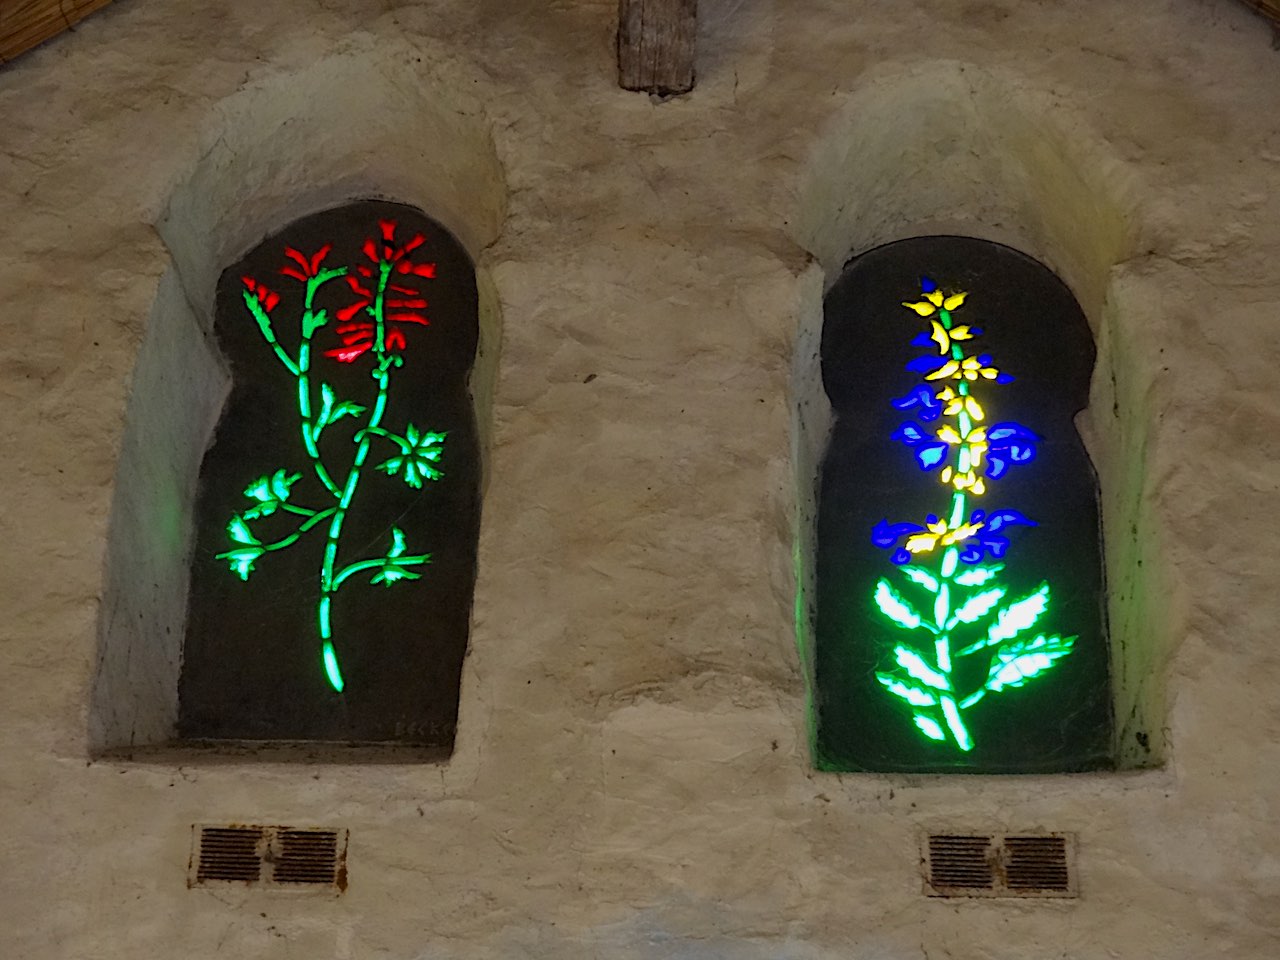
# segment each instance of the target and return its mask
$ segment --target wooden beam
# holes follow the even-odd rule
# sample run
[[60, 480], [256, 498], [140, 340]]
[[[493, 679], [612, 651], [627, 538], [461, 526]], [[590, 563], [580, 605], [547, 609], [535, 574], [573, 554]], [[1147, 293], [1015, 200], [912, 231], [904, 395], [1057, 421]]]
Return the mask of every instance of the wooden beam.
[[91, 13], [108, 4], [112, 0], [0, 0], [0, 64], [5, 63], [37, 45], [69, 28]]
[[619, 0], [619, 25], [617, 41], [619, 84], [625, 89], [664, 95], [685, 93], [693, 88], [695, 77], [695, 57], [697, 14], [697, 0]]

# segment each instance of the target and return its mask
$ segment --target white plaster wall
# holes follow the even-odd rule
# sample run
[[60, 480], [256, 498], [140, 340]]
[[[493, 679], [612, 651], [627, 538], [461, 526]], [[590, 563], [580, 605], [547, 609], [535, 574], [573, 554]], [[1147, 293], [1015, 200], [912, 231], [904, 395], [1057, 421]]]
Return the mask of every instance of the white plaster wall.
[[[1050, 4], [945, 0], [706, 0], [698, 89], [666, 104], [615, 89], [612, 60], [613, 0], [549, 4], [532, 0], [120, 2], [0, 72], [0, 445], [0, 604], [0, 958], [78, 960], [154, 957], [833, 960], [837, 958], [1250, 958], [1274, 956], [1280, 936], [1280, 657], [1274, 498], [1280, 486], [1280, 189], [1280, 63], [1263, 24], [1229, 0]], [[175, 240], [175, 209], [194, 223], [219, 180], [200, 180], [219, 150], [248, 142], [240, 106], [264, 90], [282, 122], [301, 113], [337, 159], [312, 177], [260, 135], [255, 146], [285, 220], [334, 191], [380, 188], [419, 203], [422, 167], [453, 170], [479, 140], [427, 135], [451, 127], [490, 136], [507, 188], [491, 219], [457, 229], [478, 251], [502, 324], [475, 613], [455, 758], [437, 767], [92, 761], [89, 717], [115, 472], [125, 455], [125, 403], [147, 322], [160, 322], [178, 270], [190, 305], [169, 319], [190, 325], [220, 261], [276, 223], [247, 212], [207, 250]], [[808, 767], [804, 673], [795, 643], [793, 539], [805, 529], [796, 459], [814, 455], [814, 435], [793, 431], [794, 407], [814, 391], [798, 379], [824, 275], [854, 250], [916, 231], [912, 219], [1008, 240], [1051, 263], [1075, 289], [1100, 339], [1094, 406], [1081, 421], [1103, 479], [1108, 548], [1133, 670], [1165, 761], [1156, 771], [1050, 779], [817, 775]], [[921, 829], [1078, 831], [1082, 898], [1072, 902], [937, 902], [920, 896], [915, 841]], [[190, 823], [225, 820], [349, 826], [351, 887], [340, 899], [185, 888]], [[433, 98], [435, 119], [403, 117], [371, 94], [368, 130], [404, 129], [404, 151], [371, 182], [364, 159], [314, 124], [327, 103], [308, 78], [365, 72], [413, 102]], [[893, 104], [931, 104], [927, 124], [894, 115]], [[824, 213], [838, 186], [859, 216]], [[465, 203], [434, 215], [470, 221]]]

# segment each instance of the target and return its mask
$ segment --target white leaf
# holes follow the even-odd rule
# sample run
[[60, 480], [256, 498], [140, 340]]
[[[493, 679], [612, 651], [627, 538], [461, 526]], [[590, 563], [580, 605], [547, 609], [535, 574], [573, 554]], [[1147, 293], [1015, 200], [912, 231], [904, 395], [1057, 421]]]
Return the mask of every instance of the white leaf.
[[905, 575], [911, 580], [933, 593], [937, 594], [939, 587], [939, 582], [932, 574], [918, 567], [910, 566], [905, 566], [900, 568]]
[[972, 623], [984, 615], [1006, 595], [1007, 589], [1003, 587], [996, 587], [970, 597], [955, 613], [947, 625], [948, 630], [958, 623]]
[[914, 678], [937, 690], [948, 691], [950, 687], [947, 677], [932, 668], [916, 653], [902, 646], [896, 646], [895, 651], [895, 657], [898, 663]]
[[1033, 626], [1048, 607], [1049, 597], [1049, 585], [1043, 582], [1036, 592], [1015, 602], [997, 614], [997, 622], [988, 629], [988, 644], [994, 645], [1012, 638], [1023, 630]]
[[878, 583], [874, 599], [880, 610], [888, 617], [903, 627], [909, 629], [913, 629], [921, 625], [921, 618], [891, 586], [886, 580], [882, 579]]
[[1075, 637], [1064, 638], [1056, 635], [1048, 636], [1040, 635], [1031, 641], [1015, 643], [997, 652], [990, 669], [985, 687], [995, 693], [1007, 687], [1019, 687], [1029, 680], [1051, 668], [1057, 660], [1069, 654], [1073, 648]]
[[937, 698], [919, 688], [908, 685], [888, 674], [882, 673], [877, 673], [877, 680], [892, 693], [915, 706], [932, 706], [937, 704]]

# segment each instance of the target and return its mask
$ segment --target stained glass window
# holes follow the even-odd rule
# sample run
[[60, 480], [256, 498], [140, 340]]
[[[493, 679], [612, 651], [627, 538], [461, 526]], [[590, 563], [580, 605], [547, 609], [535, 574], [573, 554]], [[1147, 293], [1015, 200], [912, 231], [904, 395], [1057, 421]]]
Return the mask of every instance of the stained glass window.
[[1110, 763], [1112, 715], [1096, 476], [1072, 419], [1086, 404], [1095, 351], [1087, 322], [1067, 287], [1045, 267], [1008, 247], [969, 238], [927, 237], [882, 246], [852, 261], [826, 297], [821, 357], [823, 380], [836, 418], [821, 472], [818, 530], [816, 683], [818, 694], [818, 765], [833, 770], [1012, 772], [1074, 771], [1104, 767]]
[[410, 207], [368, 200], [305, 218], [261, 243], [220, 277], [214, 334], [231, 370], [232, 385], [215, 438], [202, 463], [186, 635], [179, 694], [181, 735], [185, 738], [415, 743], [449, 751], [454, 737], [461, 666], [467, 643], [477, 544], [479, 452], [468, 378], [477, 345], [477, 295], [473, 268], [465, 251], [444, 228]]

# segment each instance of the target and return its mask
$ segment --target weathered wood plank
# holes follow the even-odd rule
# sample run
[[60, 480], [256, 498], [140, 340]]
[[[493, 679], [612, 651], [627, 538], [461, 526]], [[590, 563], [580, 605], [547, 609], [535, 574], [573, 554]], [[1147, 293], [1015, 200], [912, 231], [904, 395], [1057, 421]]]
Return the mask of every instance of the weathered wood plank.
[[5, 63], [37, 45], [69, 28], [96, 10], [107, 5], [112, 0], [0, 0], [0, 64]]
[[626, 89], [666, 95], [688, 92], [694, 86], [697, 15], [697, 0], [619, 0], [618, 58], [619, 84]]

